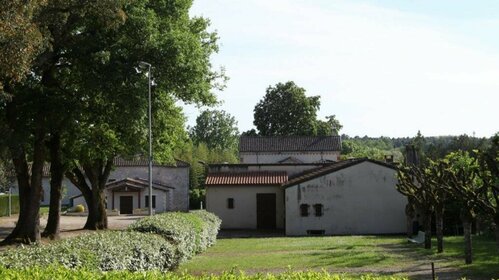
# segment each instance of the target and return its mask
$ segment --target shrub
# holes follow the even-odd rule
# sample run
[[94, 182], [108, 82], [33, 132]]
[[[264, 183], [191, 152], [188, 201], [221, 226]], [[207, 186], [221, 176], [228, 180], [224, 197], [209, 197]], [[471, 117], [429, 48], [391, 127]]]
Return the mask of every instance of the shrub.
[[85, 211], [85, 207], [81, 204], [76, 205], [73, 209], [73, 212], [80, 213], [84, 212]]
[[139, 232], [159, 234], [167, 240], [171, 242], [176, 246], [177, 252], [181, 257], [181, 262], [189, 259], [196, 253], [203, 251], [214, 243], [220, 224], [220, 219], [214, 215], [205, 211], [194, 211], [190, 213], [174, 212], [166, 213], [144, 218], [136, 222], [129, 227], [130, 230]]
[[21, 268], [39, 266], [47, 266], [58, 263], [67, 268], [82, 268], [90, 270], [100, 270], [104, 271], [117, 270], [143, 271], [154, 269], [165, 271], [175, 268], [179, 265], [179, 258], [176, 254], [174, 246], [161, 237], [156, 235], [137, 232], [115, 231], [94, 233], [60, 241], [48, 245], [34, 245], [6, 251], [0, 253], [0, 263], [7, 268]]
[[182, 262], [190, 258], [196, 253], [204, 250], [214, 243], [220, 224], [220, 219], [214, 215], [203, 211], [196, 211], [192, 213], [166, 213], [144, 218], [131, 225], [128, 231], [107, 231], [89, 234], [44, 245], [38, 244], [0, 252], [0, 266], [14, 269], [38, 266], [45, 267], [55, 263], [67, 268], [81, 268], [89, 270], [99, 270], [103, 271], [120, 270], [138, 271], [155, 270], [166, 271], [174, 269]]

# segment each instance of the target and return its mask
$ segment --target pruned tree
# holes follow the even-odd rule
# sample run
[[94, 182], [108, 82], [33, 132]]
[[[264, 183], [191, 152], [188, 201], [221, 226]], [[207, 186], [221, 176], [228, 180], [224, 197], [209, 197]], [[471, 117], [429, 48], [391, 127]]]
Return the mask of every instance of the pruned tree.
[[446, 187], [449, 193], [459, 204], [461, 208], [460, 216], [463, 226], [465, 245], [465, 260], [466, 264], [472, 264], [472, 238], [471, 234], [472, 228], [472, 223], [478, 211], [484, 211], [484, 199], [487, 199], [487, 189], [478, 177], [479, 167], [478, 161], [467, 152], [461, 151], [451, 153], [444, 158], [448, 165], [445, 171], [446, 173]]
[[423, 221], [423, 226], [425, 233], [425, 240], [424, 245], [426, 249], [431, 249], [431, 217], [434, 210], [433, 198], [430, 190], [431, 186], [423, 168], [415, 165], [403, 165], [398, 168], [397, 173], [398, 181], [396, 187], [399, 192], [408, 198], [416, 207], [415, 210], [421, 214]]
[[428, 192], [434, 208], [435, 218], [436, 232], [437, 242], [437, 252], [442, 254], [443, 250], [443, 241], [444, 235], [443, 231], [444, 227], [444, 218], [445, 204], [447, 200], [448, 195], [446, 190], [445, 185], [448, 179], [445, 170], [447, 166], [444, 162], [440, 160], [435, 162], [430, 160], [429, 159], [429, 163], [425, 170], [424, 176], [428, 177], [427, 178], [428, 188], [427, 192]]
[[486, 189], [486, 196], [483, 201], [485, 213], [484, 214], [492, 219], [495, 235], [497, 247], [499, 251], [499, 132], [493, 136], [489, 147], [479, 153], [479, 159], [480, 169], [478, 173]]

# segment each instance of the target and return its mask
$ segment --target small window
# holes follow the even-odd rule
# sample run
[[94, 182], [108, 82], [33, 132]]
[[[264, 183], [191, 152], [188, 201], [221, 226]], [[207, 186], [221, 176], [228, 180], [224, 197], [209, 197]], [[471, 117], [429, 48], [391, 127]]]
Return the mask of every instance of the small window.
[[[152, 197], [152, 208], [156, 208], [156, 197], [154, 194]], [[145, 198], [145, 207], [148, 208], [149, 206], [149, 195], [146, 195]]]
[[227, 201], [227, 208], [230, 209], [234, 209], [234, 199], [232, 198], [228, 198]]
[[302, 217], [306, 217], [309, 216], [309, 205], [307, 204], [301, 204], [300, 207], [300, 212]]
[[323, 215], [323, 205], [321, 204], [314, 204], [315, 216], [319, 217]]

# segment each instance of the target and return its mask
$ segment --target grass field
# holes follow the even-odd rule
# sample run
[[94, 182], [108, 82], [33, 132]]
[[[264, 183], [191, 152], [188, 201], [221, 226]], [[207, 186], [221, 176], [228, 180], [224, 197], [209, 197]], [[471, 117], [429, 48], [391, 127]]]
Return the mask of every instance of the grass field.
[[455, 279], [464, 276], [487, 279], [499, 277], [499, 256], [493, 239], [482, 237], [474, 237], [474, 264], [467, 266], [463, 264], [463, 237], [446, 237], [445, 242], [446, 248], [444, 254], [437, 254], [435, 250], [424, 250], [420, 245], [410, 244], [402, 237], [348, 236], [343, 237], [308, 237], [250, 238], [224, 239], [218, 240], [217, 244], [206, 252], [194, 258], [180, 267], [179, 271], [195, 274], [218, 273], [232, 269], [244, 271], [248, 273], [269, 272], [280, 272], [290, 270], [319, 270], [324, 269], [334, 272], [343, 272], [351, 274], [363, 274], [367, 273], [408, 275], [423, 279], [429, 276], [431, 263], [434, 262], [438, 273]]

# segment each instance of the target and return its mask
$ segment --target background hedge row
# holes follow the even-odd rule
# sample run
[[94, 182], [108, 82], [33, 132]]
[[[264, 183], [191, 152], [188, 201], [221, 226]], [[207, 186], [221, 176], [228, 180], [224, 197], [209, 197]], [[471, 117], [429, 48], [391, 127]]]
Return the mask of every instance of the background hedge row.
[[168, 271], [177, 267], [181, 262], [191, 258], [196, 253], [203, 251], [209, 246], [213, 244], [220, 225], [220, 219], [214, 215], [205, 211], [194, 211], [189, 213], [171, 212], [144, 218], [131, 225], [127, 231], [106, 231], [82, 235], [78, 237], [63, 240], [46, 245], [37, 244], [20, 248], [13, 249], [0, 253], [0, 267], [16, 269], [41, 266], [45, 267], [55, 264], [59, 264], [66, 268], [77, 269], [108, 271], [115, 270], [143, 271], [152, 270]]
[[0, 279], [4, 279], [15, 280], [19, 279], [44, 280], [86, 279], [99, 280], [151, 280], [155, 279], [162, 280], [178, 280], [182, 279], [189, 280], [255, 280], [259, 279], [270, 280], [317, 280], [321, 279], [330, 280], [351, 280], [355, 279], [366, 280], [408, 280], [408, 278], [399, 276], [381, 276], [369, 275], [357, 276], [338, 274], [331, 274], [327, 272], [288, 272], [280, 274], [259, 274], [247, 275], [242, 273], [232, 272], [227, 272], [220, 275], [202, 275], [198, 276], [186, 274], [170, 273], [163, 273], [156, 271], [137, 273], [123, 271], [107, 272], [101, 272], [89, 271], [81, 269], [75, 270], [71, 270], [61, 267], [37, 268], [32, 268], [19, 270], [3, 269], [0, 266]]
[[[7, 195], [0, 195], [0, 216], [7, 216], [9, 213], [9, 196]], [[12, 214], [18, 213], [19, 211], [19, 200], [18, 195], [12, 195]]]

